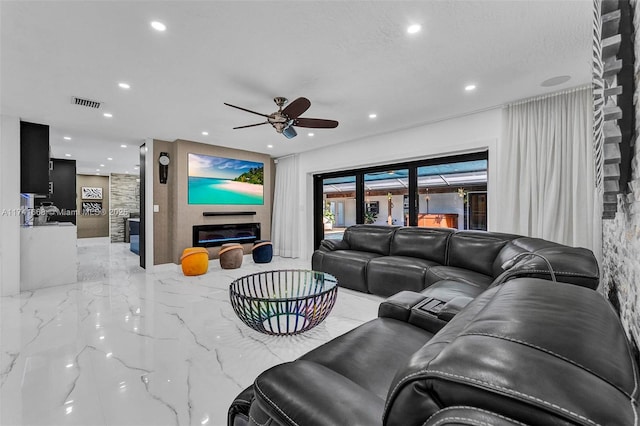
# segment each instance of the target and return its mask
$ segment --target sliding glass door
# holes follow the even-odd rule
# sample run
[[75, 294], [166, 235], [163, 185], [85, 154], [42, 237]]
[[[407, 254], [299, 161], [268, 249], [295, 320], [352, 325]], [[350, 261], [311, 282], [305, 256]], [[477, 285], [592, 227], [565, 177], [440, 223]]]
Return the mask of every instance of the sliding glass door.
[[364, 174], [364, 190], [365, 194], [364, 205], [364, 218], [363, 223], [370, 224], [404, 225], [408, 224], [408, 211], [404, 207], [409, 194], [408, 177], [408, 168], [396, 170], [392, 169], [373, 172]]
[[355, 224], [369, 224], [487, 230], [487, 200], [488, 152], [455, 156], [438, 158], [314, 175], [314, 241], [317, 248], [322, 239], [341, 239], [345, 228]]
[[[479, 160], [462, 161], [422, 166], [417, 169], [418, 204], [417, 227], [442, 227], [460, 229], [482, 229], [479, 221], [476, 228], [470, 228], [468, 220], [469, 191], [483, 191], [486, 200], [487, 166], [487, 159], [477, 159]], [[477, 204], [477, 208], [484, 208], [485, 219], [484, 230], [486, 230], [486, 203], [482, 205]]]

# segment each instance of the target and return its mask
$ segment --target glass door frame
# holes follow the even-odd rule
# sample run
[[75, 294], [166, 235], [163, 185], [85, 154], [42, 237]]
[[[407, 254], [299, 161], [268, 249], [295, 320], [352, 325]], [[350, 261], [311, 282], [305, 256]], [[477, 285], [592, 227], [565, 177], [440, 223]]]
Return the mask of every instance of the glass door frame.
[[417, 226], [418, 218], [418, 167], [460, 162], [479, 160], [487, 160], [487, 174], [489, 170], [489, 159], [488, 150], [472, 153], [438, 157], [413, 161], [388, 164], [355, 169], [315, 174], [313, 176], [313, 219], [314, 241], [314, 250], [318, 249], [320, 243], [324, 236], [323, 214], [324, 210], [323, 183], [324, 179], [355, 176], [356, 180], [356, 224], [363, 224], [365, 211], [365, 191], [364, 178], [365, 174], [380, 172], [391, 169], [408, 169], [409, 222], [408, 226]]

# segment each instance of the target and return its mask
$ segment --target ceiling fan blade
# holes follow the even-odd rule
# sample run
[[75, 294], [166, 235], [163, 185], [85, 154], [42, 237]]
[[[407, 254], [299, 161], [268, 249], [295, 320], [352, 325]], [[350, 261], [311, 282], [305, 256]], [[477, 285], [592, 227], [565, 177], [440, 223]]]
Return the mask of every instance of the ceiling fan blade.
[[245, 128], [258, 126], [262, 125], [267, 124], [270, 122], [266, 121], [264, 122], [253, 124], [242, 126], [232, 128], [235, 129], [240, 129]]
[[338, 126], [338, 121], [332, 120], [321, 119], [311, 118], [299, 118], [293, 121], [293, 125], [300, 127], [313, 128], [334, 128]]
[[294, 119], [298, 117], [306, 111], [311, 105], [310, 101], [307, 98], [301, 97], [293, 101], [281, 111], [290, 119]]
[[290, 126], [285, 129], [284, 129], [282, 133], [286, 138], [290, 139], [298, 135], [297, 134], [297, 133], [293, 127], [294, 126]]
[[225, 105], [251, 113], [265, 117], [269, 118], [270, 116], [266, 114], [264, 114], [257, 112], [244, 108], [230, 104], [226, 103], [224, 103]]

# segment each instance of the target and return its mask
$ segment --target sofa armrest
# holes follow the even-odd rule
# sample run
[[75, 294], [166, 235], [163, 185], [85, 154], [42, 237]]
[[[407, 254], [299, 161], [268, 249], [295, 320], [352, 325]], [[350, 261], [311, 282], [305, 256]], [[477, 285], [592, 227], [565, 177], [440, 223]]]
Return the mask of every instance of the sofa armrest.
[[569, 247], [557, 245], [558, 247], [548, 247], [527, 254], [527, 252], [520, 253], [522, 259], [511, 258], [518, 261], [495, 277], [491, 287], [498, 285], [515, 278], [525, 277], [552, 280], [549, 268], [551, 266], [557, 282], [568, 283], [594, 289], [598, 288], [600, 274], [597, 261], [591, 251], [583, 248]]
[[[402, 291], [386, 299], [379, 307], [378, 317], [383, 317], [390, 318], [409, 323], [415, 326], [432, 333], [436, 333], [445, 325], [448, 320], [441, 319], [439, 316], [442, 310], [446, 305], [446, 301], [440, 300], [421, 293], [417, 293], [409, 291]], [[449, 316], [449, 319], [453, 317], [454, 314]]]
[[228, 411], [227, 426], [249, 426], [249, 413], [251, 405], [254, 399], [254, 390], [252, 385], [241, 392], [232, 403]]
[[401, 321], [408, 322], [412, 308], [428, 298], [428, 297], [420, 293], [409, 291], [402, 291], [391, 296], [381, 303], [378, 310], [378, 317], [383, 317], [395, 319]]
[[348, 243], [343, 240], [335, 240], [325, 239], [321, 241], [320, 246], [318, 250], [323, 251], [332, 251], [348, 249], [349, 247]]
[[458, 296], [447, 302], [444, 305], [436, 317], [446, 322], [450, 321], [454, 316], [465, 308], [473, 299], [472, 297]]
[[260, 375], [254, 383], [255, 401], [250, 410], [251, 421], [260, 424], [324, 426], [329, 425], [371, 425], [380, 424], [385, 403], [383, 399], [333, 370], [311, 361], [298, 360], [293, 362], [279, 365], [268, 370]]

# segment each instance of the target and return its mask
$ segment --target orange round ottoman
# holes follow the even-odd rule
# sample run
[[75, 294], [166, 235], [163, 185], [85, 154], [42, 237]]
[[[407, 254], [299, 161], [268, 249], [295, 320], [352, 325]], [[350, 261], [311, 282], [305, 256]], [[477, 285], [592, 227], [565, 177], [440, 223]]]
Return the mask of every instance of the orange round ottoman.
[[190, 248], [186, 248], [183, 253], [180, 259], [183, 273], [186, 276], [195, 276], [204, 274], [208, 271], [209, 254], [206, 248], [200, 247], [194, 247]]
[[219, 252], [220, 265], [222, 269], [236, 269], [240, 267], [242, 263], [244, 252], [243, 245], [236, 243], [226, 243], [228, 244], [223, 244]]

